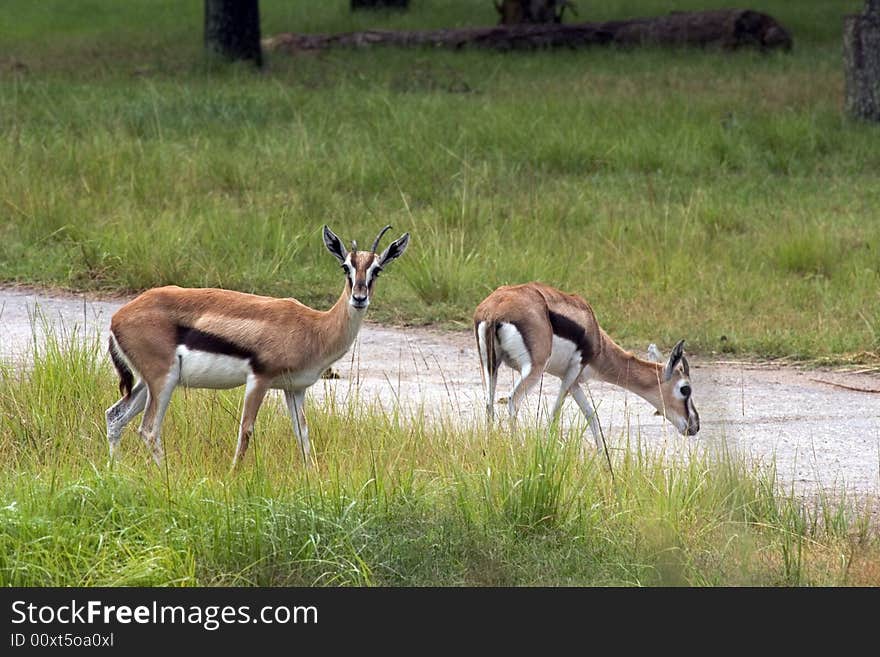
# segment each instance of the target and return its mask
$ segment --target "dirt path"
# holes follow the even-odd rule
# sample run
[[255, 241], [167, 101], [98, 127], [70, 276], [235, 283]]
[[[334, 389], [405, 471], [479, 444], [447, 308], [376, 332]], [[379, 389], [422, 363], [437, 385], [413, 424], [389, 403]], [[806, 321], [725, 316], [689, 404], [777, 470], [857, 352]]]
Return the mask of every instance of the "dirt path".
[[[718, 450], [728, 446], [766, 462], [775, 457], [779, 483], [803, 491], [825, 488], [880, 495], [880, 375], [773, 367], [744, 363], [720, 363], [691, 359], [694, 396], [703, 423], [698, 438], [681, 437], [641, 399], [607, 384], [595, 383], [590, 386], [605, 434], [620, 448], [627, 425], [631, 437], [672, 454], [685, 453], [690, 448]], [[362, 401], [391, 408], [397, 405], [409, 412], [422, 408], [428, 417], [482, 422], [483, 408], [480, 378], [472, 337], [468, 333], [442, 332], [426, 329], [400, 329], [367, 324], [362, 330], [354, 349], [334, 366], [341, 379], [316, 383], [310, 394], [317, 398], [330, 394], [343, 400], [356, 388]], [[33, 319], [38, 312], [56, 332], [105, 337], [111, 315], [122, 302], [85, 300], [76, 296], [43, 296], [28, 290], [0, 290], [0, 359], [26, 359], [33, 340]], [[547, 377], [540, 396], [534, 395], [524, 410], [523, 419], [543, 421], [558, 389], [557, 380]], [[566, 402], [564, 420], [570, 433], [585, 430], [573, 401]], [[505, 395], [512, 382], [512, 372], [503, 367], [499, 393]], [[842, 386], [878, 391], [874, 393], [848, 389]], [[506, 410], [498, 407], [498, 417], [506, 418]]]

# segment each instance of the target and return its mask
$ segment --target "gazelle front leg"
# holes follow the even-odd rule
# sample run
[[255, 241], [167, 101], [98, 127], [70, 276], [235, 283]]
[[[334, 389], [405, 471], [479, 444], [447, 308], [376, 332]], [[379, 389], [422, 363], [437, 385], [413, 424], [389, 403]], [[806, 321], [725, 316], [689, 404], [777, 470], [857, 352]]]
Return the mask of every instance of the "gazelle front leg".
[[253, 374], [247, 377], [242, 415], [236, 451], [232, 465], [234, 470], [243, 458], [248, 448], [250, 439], [252, 435], [257, 414], [268, 389], [268, 382]]
[[565, 398], [571, 387], [576, 381], [582, 370], [582, 365], [579, 359], [570, 363], [568, 368], [562, 378], [559, 392], [550, 417], [550, 423], [554, 422], [558, 417], [561, 411]]
[[305, 389], [300, 390], [285, 390], [285, 396], [293, 427], [299, 447], [307, 467], [311, 465], [310, 460], [310, 444], [307, 424], [303, 408], [305, 393]]
[[602, 442], [601, 430], [598, 422], [596, 409], [588, 399], [580, 387], [578, 383], [575, 383], [568, 389], [588, 421], [597, 449], [602, 450]]

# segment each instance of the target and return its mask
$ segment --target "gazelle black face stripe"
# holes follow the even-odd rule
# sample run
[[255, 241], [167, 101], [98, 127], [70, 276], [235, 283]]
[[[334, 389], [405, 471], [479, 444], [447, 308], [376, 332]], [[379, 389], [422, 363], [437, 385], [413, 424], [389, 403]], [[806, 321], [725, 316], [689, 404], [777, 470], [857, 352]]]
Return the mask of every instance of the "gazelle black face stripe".
[[694, 419], [697, 426], [699, 426], [699, 414], [694, 406], [691, 398], [689, 396], [688, 401], [688, 407]]
[[353, 290], [355, 286], [355, 269], [351, 262], [351, 257], [341, 266], [344, 271], [350, 287]]
[[374, 259], [373, 264], [368, 268], [366, 276], [366, 284], [369, 289], [371, 289], [375, 281], [382, 269]]

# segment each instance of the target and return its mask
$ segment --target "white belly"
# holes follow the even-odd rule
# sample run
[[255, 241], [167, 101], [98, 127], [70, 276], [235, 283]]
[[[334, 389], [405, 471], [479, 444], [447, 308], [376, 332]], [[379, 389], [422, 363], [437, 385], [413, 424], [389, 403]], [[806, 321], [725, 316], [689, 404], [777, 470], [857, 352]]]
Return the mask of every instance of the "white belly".
[[275, 389], [294, 390], [301, 390], [309, 387], [315, 383], [327, 368], [318, 369], [284, 374], [272, 380], [271, 387]]
[[562, 378], [571, 365], [580, 366], [581, 354], [575, 343], [566, 339], [554, 335], [552, 341], [552, 349], [550, 357], [545, 367], [545, 371], [557, 377]]
[[180, 344], [175, 352], [180, 360], [180, 385], [187, 387], [223, 389], [237, 387], [245, 384], [248, 376], [253, 373], [248, 360], [231, 356], [196, 350], [192, 350]]

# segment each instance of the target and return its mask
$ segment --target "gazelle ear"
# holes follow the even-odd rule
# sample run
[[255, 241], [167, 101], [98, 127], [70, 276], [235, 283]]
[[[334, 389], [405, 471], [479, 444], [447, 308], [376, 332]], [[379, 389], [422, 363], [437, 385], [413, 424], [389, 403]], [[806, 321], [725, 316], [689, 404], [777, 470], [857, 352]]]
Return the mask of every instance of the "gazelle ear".
[[383, 267], [393, 260], [401, 256], [407, 248], [410, 238], [409, 233], [406, 233], [389, 245], [378, 258], [379, 266]]
[[675, 368], [682, 359], [684, 355], [683, 346], [684, 348], [684, 339], [681, 339], [674, 347], [671, 353], [664, 372], [664, 380], [667, 381], [672, 378]]
[[648, 361], [660, 363], [664, 362], [664, 358], [662, 354], [656, 344], [650, 343], [647, 349]]
[[348, 253], [343, 245], [342, 240], [325, 225], [323, 228], [323, 240], [326, 247], [339, 261], [340, 263], [344, 263]]

